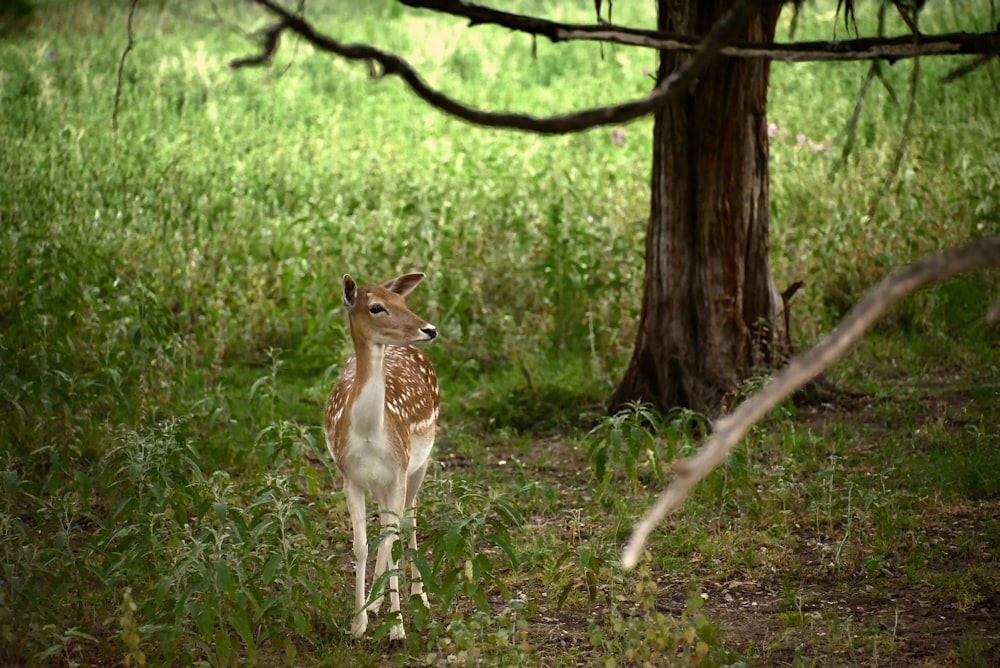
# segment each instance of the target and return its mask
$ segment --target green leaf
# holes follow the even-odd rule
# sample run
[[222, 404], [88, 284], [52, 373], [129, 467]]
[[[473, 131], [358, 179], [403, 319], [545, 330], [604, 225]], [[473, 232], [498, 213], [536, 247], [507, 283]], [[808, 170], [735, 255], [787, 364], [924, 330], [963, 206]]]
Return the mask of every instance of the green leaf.
[[506, 555], [513, 570], [517, 571], [519, 567], [519, 560], [512, 546], [508, 536], [501, 536], [497, 534], [491, 534], [485, 537], [485, 540], [499, 548]]
[[215, 633], [215, 638], [217, 665], [224, 666], [230, 664], [231, 650], [231, 639], [228, 633], [221, 626], [216, 628]]
[[482, 612], [486, 612], [490, 609], [485, 589], [483, 587], [470, 583], [466, 587], [466, 593], [469, 597], [475, 603], [478, 610]]
[[213, 504], [213, 507], [217, 521], [222, 524], [225, 524], [227, 516], [228, 510], [228, 504], [224, 501], [218, 501]]
[[263, 567], [261, 576], [264, 583], [270, 585], [276, 575], [277, 569], [281, 561], [281, 553], [273, 553]]
[[573, 583], [571, 582], [564, 586], [557, 599], [556, 606], [556, 610], [559, 611], [561, 610], [573, 588]]
[[196, 607], [193, 615], [201, 637], [207, 642], [211, 642], [215, 621], [215, 611], [212, 606], [202, 603], [200, 607]]
[[164, 575], [158, 580], [154, 593], [154, 600], [157, 607], [162, 607], [173, 580], [170, 576]]
[[232, 611], [226, 614], [226, 619], [230, 625], [238, 633], [246, 648], [248, 661], [252, 664], [256, 664], [256, 647], [253, 635], [249, 621], [243, 611]]
[[18, 474], [16, 470], [7, 470], [4, 474], [4, 487], [6, 495], [13, 495], [16, 490], [18, 478]]
[[235, 583], [232, 572], [229, 566], [226, 562], [220, 560], [215, 562], [215, 569], [218, 583], [223, 592], [231, 599], [236, 599], [236, 590]]
[[608, 462], [608, 449], [603, 446], [597, 453], [594, 464], [596, 478], [600, 483], [606, 480], [608, 476], [607, 466]]
[[308, 534], [312, 534], [312, 524], [307, 512], [301, 506], [297, 506], [293, 509], [293, 513], [299, 520], [305, 533]]
[[520, 511], [504, 498], [499, 498], [494, 501], [494, 505], [501, 510], [498, 514], [504, 517], [508, 526], [520, 527], [523, 523], [523, 519]]
[[293, 613], [292, 620], [293, 628], [298, 632], [300, 636], [304, 636], [306, 634], [307, 630], [306, 620], [304, 615], [301, 610], [297, 610]]
[[250, 533], [250, 543], [255, 544], [260, 543], [264, 534], [277, 524], [276, 520], [269, 518], [257, 524]]

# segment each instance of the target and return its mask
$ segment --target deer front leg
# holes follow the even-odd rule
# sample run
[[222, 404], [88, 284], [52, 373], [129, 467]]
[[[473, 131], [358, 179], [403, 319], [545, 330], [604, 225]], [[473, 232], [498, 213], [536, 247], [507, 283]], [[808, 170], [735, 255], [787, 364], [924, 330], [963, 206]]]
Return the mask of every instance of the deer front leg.
[[367, 629], [368, 619], [367, 611], [365, 607], [366, 596], [365, 592], [366, 586], [365, 580], [368, 552], [368, 547], [366, 531], [366, 507], [364, 489], [346, 480], [344, 490], [353, 529], [353, 550], [355, 558], [356, 580], [355, 603], [355, 614], [351, 626], [351, 633], [356, 637], [361, 638]]

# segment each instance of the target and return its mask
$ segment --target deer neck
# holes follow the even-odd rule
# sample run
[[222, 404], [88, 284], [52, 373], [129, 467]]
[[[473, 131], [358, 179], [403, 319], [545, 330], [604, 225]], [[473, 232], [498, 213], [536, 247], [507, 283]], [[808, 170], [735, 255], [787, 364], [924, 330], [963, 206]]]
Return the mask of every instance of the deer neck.
[[356, 434], [366, 439], [375, 439], [384, 434], [385, 392], [384, 361], [385, 345], [355, 341], [356, 372], [355, 393], [350, 417], [352, 428]]

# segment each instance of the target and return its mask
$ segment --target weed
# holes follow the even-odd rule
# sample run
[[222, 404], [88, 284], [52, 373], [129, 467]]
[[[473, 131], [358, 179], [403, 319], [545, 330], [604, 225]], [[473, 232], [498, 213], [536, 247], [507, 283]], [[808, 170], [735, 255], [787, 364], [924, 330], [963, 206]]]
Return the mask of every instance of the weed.
[[[31, 664], [494, 665], [574, 665], [610, 661], [736, 662], [729, 645], [750, 663], [907, 663], [904, 638], [943, 638], [937, 626], [919, 634], [912, 601], [926, 601], [967, 623], [967, 635], [920, 649], [937, 661], [989, 665], [997, 649], [971, 620], [994, 598], [1000, 533], [997, 522], [997, 332], [979, 321], [1000, 288], [996, 271], [961, 277], [902, 303], [853, 356], [829, 371], [830, 381], [862, 394], [821, 407], [788, 405], [763, 424], [652, 539], [652, 560], [638, 576], [617, 569], [618, 551], [675, 457], [691, 454], [710, 429], [705, 417], [682, 410], [659, 416], [640, 404], [615, 417], [594, 418], [628, 360], [641, 301], [652, 120], [559, 138], [479, 130], [431, 112], [394, 80], [370, 81], [364, 69], [292, 46], [271, 73], [230, 70], [224, 63], [253, 46], [218, 20], [253, 31], [262, 17], [248, 2], [138, 3], [135, 46], [126, 63], [117, 137], [111, 136], [108, 105], [124, 37], [127, 4], [38, 1], [0, 45], [0, 411], [0, 664]], [[924, 86], [900, 178], [869, 219], [870, 199], [893, 155], [898, 112], [880, 90], [862, 112], [853, 154], [831, 182], [827, 170], [866, 64], [773, 64], [770, 96], [771, 259], [779, 284], [807, 281], [790, 314], [794, 335], [805, 349], [883, 274], [927, 251], [998, 231], [996, 108], [989, 64], [945, 87]], [[415, 632], [391, 652], [344, 640], [351, 578], [346, 513], [319, 430], [323, 400], [350, 350], [335, 284], [343, 272], [375, 276], [441, 267], [417, 306], [442, 332], [430, 354], [440, 375], [444, 402], [437, 464], [418, 511], [421, 548], [411, 558], [431, 595], [431, 610], [409, 601]], [[638, 97], [649, 91], [653, 53], [582, 43], [532, 46], [522, 35], [423, 15], [394, 3], [310, 3], [310, 15], [344, 41], [370, 41], [406, 55], [433, 82], [473, 105], [546, 114]], [[752, 582], [761, 599], [776, 593], [781, 612], [753, 617], [767, 639], [750, 643], [718, 629], [746, 626], [746, 610], [689, 592], [687, 607], [667, 608], [670, 583], [697, 578], [707, 593], [722, 582]], [[981, 7], [926, 6], [920, 18], [924, 29], [969, 30]], [[829, 39], [833, 4], [803, 6], [799, 37]], [[857, 592], [861, 605], [900, 589], [893, 612], [815, 606], [843, 591]], [[615, 5], [615, 22], [653, 27], [652, 2]], [[546, 3], [553, 19], [593, 20], [571, 3]], [[929, 83], [953, 64], [925, 58]], [[901, 63], [883, 73], [898, 89], [908, 73]]]

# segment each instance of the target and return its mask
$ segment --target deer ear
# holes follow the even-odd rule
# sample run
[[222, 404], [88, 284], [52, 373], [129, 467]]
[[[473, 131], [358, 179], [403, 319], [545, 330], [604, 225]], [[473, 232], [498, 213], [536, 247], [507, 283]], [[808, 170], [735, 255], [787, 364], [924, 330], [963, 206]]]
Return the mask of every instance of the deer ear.
[[345, 274], [343, 278], [343, 289], [342, 298], [344, 306], [349, 310], [352, 309], [356, 302], [357, 298], [357, 284], [349, 275]]
[[382, 287], [390, 291], [403, 297], [407, 296], [417, 285], [425, 277], [425, 273], [407, 273], [384, 283]]

